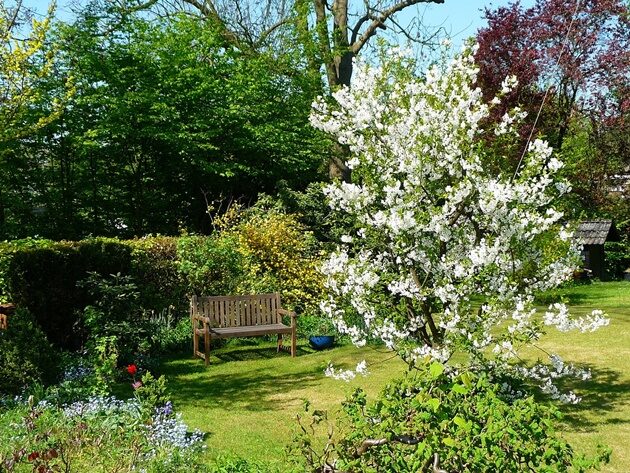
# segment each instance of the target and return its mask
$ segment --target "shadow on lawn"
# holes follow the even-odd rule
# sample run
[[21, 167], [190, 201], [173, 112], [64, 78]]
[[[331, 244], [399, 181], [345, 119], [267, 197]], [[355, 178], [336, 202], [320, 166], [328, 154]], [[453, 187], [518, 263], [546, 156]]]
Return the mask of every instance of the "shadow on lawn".
[[598, 368], [593, 365], [587, 365], [583, 367], [591, 369], [592, 379], [585, 381], [564, 382], [560, 388], [567, 390], [575, 390], [583, 396], [579, 404], [566, 406], [561, 409], [565, 413], [564, 422], [572, 429], [578, 431], [586, 431], [601, 430], [601, 427], [610, 424], [630, 423], [629, 419], [613, 418], [609, 417], [610, 412], [618, 411], [623, 404], [630, 404], [630, 382], [626, 380], [620, 380], [622, 373], [614, 370]]
[[[286, 360], [287, 354], [277, 353], [275, 347], [260, 347], [250, 348], [242, 347], [242, 349], [215, 352], [211, 357], [210, 366], [206, 367], [202, 360], [175, 360], [162, 366], [161, 373], [167, 376], [169, 388], [177, 404], [202, 404], [206, 407], [255, 411], [279, 410], [285, 408], [287, 402], [301, 401], [301, 396], [291, 396], [291, 392], [319, 384], [323, 373], [322, 366], [305, 366], [299, 364], [299, 358], [292, 360]], [[225, 369], [225, 364], [232, 361], [259, 360], [264, 363], [263, 367], [252, 368], [252, 364], [242, 365], [242, 370]], [[288, 361], [297, 363], [290, 369], [277, 369], [262, 360], [278, 358], [284, 363]], [[298, 347], [298, 356], [310, 353], [303, 347]]]

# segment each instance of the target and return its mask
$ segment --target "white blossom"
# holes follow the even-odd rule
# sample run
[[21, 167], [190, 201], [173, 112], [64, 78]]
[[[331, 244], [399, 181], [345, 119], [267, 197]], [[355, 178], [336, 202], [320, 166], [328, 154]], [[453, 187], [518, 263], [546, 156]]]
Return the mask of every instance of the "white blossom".
[[[310, 123], [333, 136], [350, 150], [349, 166], [360, 179], [353, 183], [333, 183], [324, 188], [330, 207], [349, 214], [356, 225], [356, 232], [342, 236], [342, 244], [322, 266], [328, 298], [319, 305], [337, 329], [359, 346], [374, 337], [402, 354], [410, 363], [449, 360], [456, 351], [466, 351], [473, 363], [515, 373], [512, 363], [522, 345], [538, 340], [545, 327], [586, 332], [605, 326], [609, 321], [600, 310], [579, 318], [571, 315], [565, 305], [552, 305], [540, 318], [534, 303], [535, 294], [558, 286], [571, 277], [579, 257], [579, 248], [571, 240], [571, 230], [563, 224], [563, 214], [553, 207], [556, 198], [571, 188], [556, 175], [563, 165], [546, 141], [536, 139], [529, 143], [516, 174], [512, 169], [504, 173], [486, 165], [494, 159], [479, 143], [492, 132], [506, 142], [519, 140], [516, 130], [526, 115], [522, 109], [510, 109], [496, 126], [489, 125], [490, 108], [475, 85], [478, 69], [474, 62], [475, 45], [468, 45], [450, 61], [432, 65], [421, 78], [414, 79], [414, 62], [398, 49], [387, 56], [400, 67], [380, 67], [356, 61], [352, 88], [344, 87], [333, 93], [334, 106], [319, 98], [314, 104]], [[571, 402], [578, 398], [555, 389], [556, 373], [578, 373], [553, 359], [547, 364], [518, 372], [535, 380], [546, 393]], [[518, 84], [515, 76], [504, 79], [500, 93], [490, 104], [496, 104]], [[348, 381], [358, 370], [337, 370], [330, 365], [325, 373]], [[395, 74], [406, 67], [404, 82]]]

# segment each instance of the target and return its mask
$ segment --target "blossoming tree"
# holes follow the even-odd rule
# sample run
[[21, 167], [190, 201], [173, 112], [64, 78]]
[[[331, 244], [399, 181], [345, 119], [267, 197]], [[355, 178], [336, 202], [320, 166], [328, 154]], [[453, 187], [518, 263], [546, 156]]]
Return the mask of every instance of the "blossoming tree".
[[458, 352], [473, 366], [507, 370], [514, 375], [538, 378], [543, 390], [571, 402], [577, 399], [573, 394], [561, 394], [552, 382], [555, 377], [577, 371], [553, 354], [550, 364], [524, 368], [510, 363], [520, 347], [538, 339], [550, 325], [562, 331], [590, 331], [609, 322], [599, 310], [580, 318], [571, 317], [565, 305], [555, 304], [540, 316], [533, 305], [535, 292], [554, 288], [571, 276], [579, 256], [568, 229], [562, 224], [562, 214], [553, 208], [554, 199], [569, 190], [568, 184], [555, 178], [562, 165], [545, 141], [537, 139], [529, 144], [517, 169], [507, 174], [495, 163], [503, 157], [489, 154], [480, 137], [493, 132], [507, 149], [519, 140], [514, 127], [525, 117], [518, 108], [506, 113], [498, 124], [487, 121], [491, 110], [515, 85], [515, 79], [506, 77], [499, 95], [486, 104], [479, 89], [474, 86], [478, 70], [473, 57], [475, 46], [467, 45], [461, 54], [430, 67], [423, 78], [414, 73], [416, 65], [402, 53], [388, 50], [389, 58], [378, 66], [358, 63], [352, 89], [344, 88], [333, 94], [335, 104], [317, 100], [311, 118], [314, 126], [331, 134], [350, 149], [354, 183], [334, 183], [325, 188], [331, 208], [349, 213], [356, 225], [323, 266], [330, 297], [320, 305], [341, 333], [348, 334], [357, 346], [371, 338], [378, 338], [412, 364], [435, 360], [445, 362]]

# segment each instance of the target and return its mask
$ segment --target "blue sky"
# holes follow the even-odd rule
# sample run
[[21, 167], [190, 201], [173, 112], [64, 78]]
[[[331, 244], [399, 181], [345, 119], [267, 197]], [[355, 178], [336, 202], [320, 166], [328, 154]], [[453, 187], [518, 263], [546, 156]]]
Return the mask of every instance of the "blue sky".
[[[422, 5], [418, 8], [423, 15], [423, 23], [428, 26], [442, 26], [453, 39], [455, 43], [459, 43], [469, 36], [474, 36], [477, 30], [481, 27], [486, 26], [486, 22], [483, 18], [483, 13], [486, 7], [493, 9], [499, 6], [504, 6], [515, 2], [515, 0], [496, 0], [492, 1], [482, 0], [445, 0], [444, 4], [432, 4]], [[526, 7], [532, 6], [535, 0], [521, 0], [521, 4]]]
[[[459, 43], [468, 36], [473, 36], [478, 28], [486, 25], [483, 19], [483, 11], [485, 7], [495, 8], [513, 2], [509, 0], [445, 0], [444, 4], [420, 4], [417, 10], [409, 9], [404, 15], [420, 13], [423, 17], [423, 22], [426, 26], [443, 27], [449, 35], [453, 38], [455, 43]], [[64, 19], [68, 19], [70, 14], [69, 0], [58, 0], [58, 16]], [[49, 0], [25, 0], [25, 4], [35, 8], [41, 13], [46, 12]], [[525, 6], [531, 6], [535, 0], [522, 0], [521, 3]]]

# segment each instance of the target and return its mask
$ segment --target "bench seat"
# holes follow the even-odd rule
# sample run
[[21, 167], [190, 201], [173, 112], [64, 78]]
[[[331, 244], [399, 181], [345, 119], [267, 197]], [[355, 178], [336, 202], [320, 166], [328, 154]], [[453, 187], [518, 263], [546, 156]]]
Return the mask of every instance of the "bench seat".
[[[216, 328], [210, 327], [209, 329], [211, 338], [223, 338], [246, 337], [251, 337], [275, 334], [288, 334], [292, 333], [292, 328], [284, 324], [267, 324], [269, 325], [247, 326], [224, 328]], [[204, 329], [197, 329], [197, 334], [203, 336], [205, 332]]]

